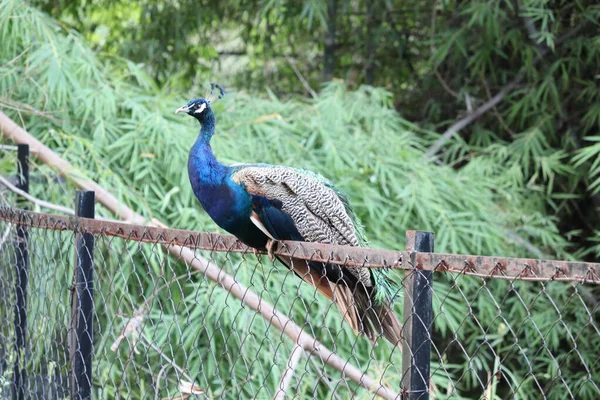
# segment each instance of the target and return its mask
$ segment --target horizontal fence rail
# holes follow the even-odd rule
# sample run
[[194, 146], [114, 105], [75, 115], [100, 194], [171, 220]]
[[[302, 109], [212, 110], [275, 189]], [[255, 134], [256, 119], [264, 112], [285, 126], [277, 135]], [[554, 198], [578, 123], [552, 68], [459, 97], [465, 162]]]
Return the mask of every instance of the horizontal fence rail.
[[[398, 251], [290, 241], [280, 241], [274, 251], [275, 254], [308, 261], [325, 262], [345, 266], [369, 268], [393, 268], [451, 272], [480, 277], [514, 280], [545, 281], [570, 281], [600, 284], [600, 263], [466, 255], [435, 253], [421, 253], [413, 251]], [[34, 212], [6, 207], [0, 207], [0, 220], [25, 226], [61, 231], [65, 230], [123, 238], [140, 242], [180, 246], [194, 249], [221, 252], [244, 253], [252, 252], [267, 254], [263, 251], [256, 251], [248, 247], [232, 236], [212, 233], [138, 225], [114, 221], [98, 220]]]
[[[232, 236], [32, 212], [5, 206], [0, 208], [0, 378], [23, 370], [19, 394], [32, 399], [62, 399], [85, 385], [86, 394], [74, 398], [180, 399], [299, 398], [471, 399], [538, 398], [600, 399], [600, 264], [589, 263], [432, 253], [433, 234], [407, 232], [407, 251], [395, 251], [283, 241], [277, 244], [275, 254], [295, 259], [295, 268], [315, 261], [355, 268], [386, 268], [399, 285], [394, 310], [402, 322], [402, 346], [394, 346], [380, 337], [376, 344], [354, 334], [332, 302], [285, 268], [241, 244]], [[17, 352], [14, 345], [18, 329], [13, 320], [19, 244], [19, 229], [26, 229], [29, 255], [26, 340]], [[91, 278], [77, 279], [81, 260], [75, 257], [83, 234], [93, 239], [93, 286], [92, 316], [78, 317], [83, 331], [75, 335], [72, 296], [84, 282], [91, 289]], [[235, 279], [228, 285], [170, 254], [172, 249], [183, 247]], [[276, 307], [268, 316], [260, 315], [261, 303], [252, 309], [243, 296], [253, 290], [261, 300]], [[73, 361], [73, 350], [89, 363], [83, 368]], [[13, 388], [0, 385], [0, 398], [6, 398]], [[299, 327], [296, 336], [286, 332], [294, 322]], [[76, 345], [83, 338], [90, 339], [87, 346]], [[431, 239], [418, 245], [420, 235]], [[27, 360], [16, 368], [15, 360]]]

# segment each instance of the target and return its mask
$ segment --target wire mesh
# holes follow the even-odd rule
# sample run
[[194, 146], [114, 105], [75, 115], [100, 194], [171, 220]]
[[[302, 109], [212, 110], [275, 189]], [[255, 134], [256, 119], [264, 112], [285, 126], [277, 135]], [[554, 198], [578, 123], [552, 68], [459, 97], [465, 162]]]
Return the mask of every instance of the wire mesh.
[[[142, 242], [136, 236], [122, 232], [123, 237], [96, 235], [95, 262], [95, 302], [94, 329], [96, 335], [93, 374], [94, 398], [173, 398], [193, 392], [200, 398], [261, 398], [277, 396], [283, 374], [291, 368], [290, 362], [297, 363], [285, 391], [288, 396], [333, 397], [368, 396], [369, 391], [362, 389], [319, 358], [304, 351], [294, 353], [295, 343], [267, 320], [212, 280], [202, 268], [189, 267], [169, 255], [169, 246]], [[73, 231], [41, 229], [29, 227], [30, 266], [27, 342], [28, 378], [26, 390], [32, 398], [63, 398], [69, 387], [70, 362], [69, 345], [75, 238]], [[307, 285], [299, 285], [300, 281], [284, 268], [276, 267], [264, 256], [257, 258], [253, 253], [233, 253], [210, 251], [194, 251], [196, 261], [222, 267], [221, 285], [226, 273], [235, 279], [237, 291], [248, 297], [251, 290], [261, 295], [264, 308], [269, 303], [274, 306], [281, 321], [292, 315], [303, 331], [320, 340], [315, 345], [317, 353], [328, 348], [350, 363], [359, 364], [367, 370], [380, 370], [382, 377], [400, 374], [400, 352], [384, 344], [375, 349], [341, 325], [336, 309]], [[3, 315], [12, 315], [14, 300], [15, 224], [0, 222], [0, 230], [9, 232], [1, 248], [3, 293], [1, 302]], [[2, 331], [3, 347], [7, 363], [6, 374], [10, 376], [14, 331], [13, 319], [8, 317]], [[389, 357], [396, 358], [397, 369], [385, 368]]]
[[[438, 276], [434, 285], [434, 305], [435, 315], [433, 339], [432, 368], [433, 381], [441, 398], [452, 397], [499, 399], [509, 398], [594, 399], [600, 395], [599, 383], [600, 373], [598, 368], [600, 344], [598, 286], [575, 282], [527, 282], [516, 280], [484, 279], [470, 276], [448, 275]], [[460, 315], [451, 311], [463, 304], [467, 305], [465, 314]]]
[[[334, 304], [283, 266], [245, 248], [228, 236], [204, 235], [193, 240], [180, 237], [182, 231], [164, 230], [159, 233], [104, 221], [94, 231], [95, 240], [93, 398], [163, 399], [194, 398], [373, 398], [377, 396], [393, 398], [400, 393], [403, 370], [401, 350], [382, 339], [375, 345], [351, 331]], [[475, 276], [470, 271], [450, 272], [440, 260], [424, 265], [408, 264], [406, 253], [398, 252], [403, 270], [391, 271], [401, 284], [409, 272], [420, 273], [414, 266], [434, 271], [430, 398], [561, 398], [594, 399], [600, 396], [599, 286], [585, 279], [565, 281], [524, 281], [522, 274], [509, 279]], [[18, 223], [27, 225], [29, 256], [25, 361], [27, 398], [60, 399], [69, 397], [71, 384], [72, 303], [76, 232], [85, 231], [86, 226], [64, 218], [34, 219], [12, 209], [2, 209], [0, 223], [0, 398], [10, 397], [15, 356], [15, 322], [14, 318]], [[357, 253], [342, 254], [295, 251], [298, 256], [326, 257], [354, 267]], [[363, 264], [371, 267], [378, 253], [387, 260], [395, 253], [366, 249]], [[400, 291], [394, 309], [400, 317], [405, 299]], [[204, 249], [180, 247], [178, 243], [186, 240]]]

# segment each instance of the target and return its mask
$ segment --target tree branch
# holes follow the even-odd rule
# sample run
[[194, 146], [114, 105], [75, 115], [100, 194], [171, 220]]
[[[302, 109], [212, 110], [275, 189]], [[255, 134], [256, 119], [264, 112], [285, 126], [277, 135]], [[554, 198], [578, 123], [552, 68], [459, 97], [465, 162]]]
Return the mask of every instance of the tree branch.
[[[0, 176], [0, 183], [6, 187], [11, 191], [21, 196], [27, 200], [40, 207], [64, 213], [68, 215], [75, 215], [75, 210], [59, 205], [54, 204], [37, 198], [22, 190], [18, 188], [3, 176]], [[112, 221], [116, 220], [100, 217], [99, 216], [95, 218], [101, 220]]]
[[316, 99], [317, 97], [317, 93], [312, 89], [307, 81], [298, 69], [294, 62], [288, 54], [284, 54], [284, 56], [299, 79], [308, 93], [314, 98]]
[[28, 113], [46, 118], [56, 123], [61, 123], [61, 121], [53, 116], [51, 113], [38, 110], [31, 106], [30, 105], [8, 99], [4, 98], [0, 98], [0, 107], [8, 108], [9, 109], [20, 112]]
[[238, 51], [232, 50], [230, 51], [218, 51], [219, 56], [243, 56], [247, 55], [247, 52], [245, 50], [241, 51]]
[[177, 371], [184, 377], [189, 380], [189, 382], [195, 381], [187, 374], [183, 368], [179, 366], [172, 360], [157, 346], [147, 337], [141, 332], [140, 338], [144, 341], [146, 345], [153, 349], [155, 351], [163, 358]]
[[4, 65], [0, 66], [0, 70], [6, 68], [14, 63], [20, 59], [31, 47], [28, 48], [24, 50], [18, 55], [11, 60], [10, 60], [6, 63]]
[[339, 396], [336, 394], [336, 390], [335, 389], [331, 383], [329, 378], [322, 373], [320, 367], [317, 363], [314, 358], [310, 357], [309, 358], [310, 362], [312, 363], [315, 370], [318, 374], [319, 380], [329, 388], [332, 394], [332, 398], [336, 400], [341, 400]]
[[24, 191], [18, 188], [11, 183], [4, 177], [0, 175], [0, 183], [6, 187], [11, 191], [19, 195], [33, 203], [38, 206], [70, 215], [75, 215], [74, 210], [63, 206], [58, 205], [38, 199]]
[[[443, 133], [441, 137], [428, 149], [423, 158], [423, 161], [430, 160], [439, 150], [453, 135], [461, 130], [488, 111], [504, 100], [505, 96], [517, 86], [524, 79], [525, 73], [522, 69], [516, 77], [505, 86], [496, 95], [473, 112], [469, 114], [459, 121], [455, 123]], [[557, 47], [565, 41], [578, 33], [588, 25], [589, 21], [586, 20], [578, 26], [557, 39], [555, 43]], [[543, 59], [550, 51], [547, 47], [537, 55], [533, 63], [535, 65]]]
[[[280, 380], [277, 391], [275, 395], [274, 400], [284, 400], [286, 396], [287, 391], [290, 385], [297, 366], [304, 351], [303, 351], [302, 347], [296, 344], [293, 348], [291, 353], [285, 370]], [[287, 396], [291, 398], [293, 396]]]
[[[506, 122], [496, 107], [493, 107], [493, 112], [496, 117], [500, 123], [507, 131], [511, 136], [515, 136], [516, 134], [510, 127]], [[481, 80], [483, 85], [487, 96], [489, 101], [492, 97], [491, 92], [487, 83], [487, 82], [483, 76], [482, 75]]]
[[[432, 7], [431, 19], [430, 28], [430, 50], [432, 54], [436, 51], [434, 43], [436, 29], [437, 7], [437, 0], [434, 0]], [[458, 99], [459, 95], [452, 89], [450, 87], [439, 71], [437, 66], [432, 66], [436, 77], [446, 92], [452, 96]]]
[[431, 159], [444, 144], [455, 134], [502, 101], [507, 94], [515, 87], [519, 84], [524, 77], [524, 73], [521, 72], [499, 92], [495, 96], [478, 108], [473, 112], [469, 114], [459, 121], [455, 123], [445, 131], [439, 139], [428, 149], [423, 158], [424, 161]]
[[331, 80], [335, 72], [336, 60], [335, 49], [336, 51], [336, 23], [338, 11], [337, 0], [326, 0], [326, 8], [327, 28], [324, 39], [323, 70], [323, 82], [327, 82]]
[[[188, 266], [202, 273], [206, 278], [210, 279], [237, 298], [250, 308], [258, 313], [271, 325], [287, 335], [290, 339], [305, 351], [318, 357], [326, 364], [343, 373], [348, 378], [380, 397], [391, 400], [398, 398], [399, 394], [384, 386], [342, 358], [319, 342], [287, 316], [276, 309], [250, 289], [237, 282], [234, 277], [188, 248], [174, 245], [165, 245], [166, 249], [170, 254], [183, 261]], [[0, 111], [0, 129], [5, 136], [17, 143], [29, 144], [31, 148], [37, 152], [37, 157], [43, 162], [55, 169], [62, 175], [70, 180], [81, 189], [96, 191], [96, 200], [120, 218], [131, 222], [144, 224], [147, 222], [145, 218], [120, 202], [117, 198], [98, 184], [74, 174], [75, 168], [69, 163], [19, 126], [6, 115]], [[166, 226], [159, 221], [154, 220], [146, 224], [150, 226]]]

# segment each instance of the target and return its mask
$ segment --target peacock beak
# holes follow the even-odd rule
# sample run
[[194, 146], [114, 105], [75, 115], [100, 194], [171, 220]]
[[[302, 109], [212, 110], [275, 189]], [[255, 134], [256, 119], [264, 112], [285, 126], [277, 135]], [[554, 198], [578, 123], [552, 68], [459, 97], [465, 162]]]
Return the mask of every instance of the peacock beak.
[[179, 108], [175, 111], [176, 114], [182, 112], [188, 113], [187, 112], [189, 111], [189, 107], [186, 105], [183, 106]]

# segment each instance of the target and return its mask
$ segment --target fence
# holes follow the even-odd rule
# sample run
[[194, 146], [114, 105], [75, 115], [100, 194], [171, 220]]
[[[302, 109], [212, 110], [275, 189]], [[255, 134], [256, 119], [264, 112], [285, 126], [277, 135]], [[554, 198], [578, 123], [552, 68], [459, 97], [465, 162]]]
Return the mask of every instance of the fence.
[[[435, 254], [432, 234], [408, 232], [406, 252], [283, 242], [276, 251], [301, 263], [316, 261], [368, 268], [393, 268], [401, 287], [395, 309], [404, 322], [402, 350], [381, 339], [374, 345], [350, 331], [332, 304], [282, 266], [275, 265], [265, 256], [255, 254], [230, 236], [134, 225], [111, 221], [43, 214], [5, 206], [0, 209], [0, 397], [52, 399], [77, 398], [185, 399], [190, 398], [404, 398], [409, 399], [444, 398], [600, 398], [600, 332], [598, 328], [600, 268], [598, 264]], [[93, 217], [93, 193], [80, 193], [76, 203], [78, 216]], [[18, 188], [27, 191], [26, 148], [21, 148]]]

